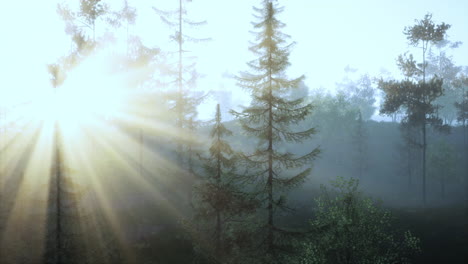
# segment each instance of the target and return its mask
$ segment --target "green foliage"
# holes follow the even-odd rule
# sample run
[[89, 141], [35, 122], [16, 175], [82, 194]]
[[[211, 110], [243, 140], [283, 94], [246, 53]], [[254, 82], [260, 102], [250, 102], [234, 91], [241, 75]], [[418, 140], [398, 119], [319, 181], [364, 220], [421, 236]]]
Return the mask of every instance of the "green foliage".
[[238, 160], [236, 154], [228, 143], [224, 138], [233, 134], [222, 124], [220, 106], [218, 103], [216, 110], [215, 122], [210, 134], [213, 140], [209, 150], [209, 158], [200, 157], [204, 162], [204, 167], [205, 174], [200, 176], [199, 183], [195, 186], [194, 205], [194, 219], [197, 223], [196, 227], [197, 231], [194, 235], [195, 247], [197, 252], [213, 257], [219, 261], [228, 259], [232, 257], [234, 249], [238, 246], [236, 241], [242, 234], [239, 233], [239, 223], [246, 213], [251, 213], [256, 209], [256, 204], [249, 194], [242, 191], [242, 176], [236, 174], [236, 165]]
[[350, 101], [348, 96], [343, 92], [339, 92], [336, 96], [318, 91], [311, 96], [309, 100], [314, 107], [314, 110], [306, 122], [316, 124], [319, 128], [319, 134], [326, 138], [331, 137], [336, 134], [353, 126], [358, 117], [358, 110]]
[[420, 40], [425, 43], [429, 43], [435, 44], [445, 39], [446, 32], [451, 26], [447, 24], [443, 23], [438, 25], [435, 25], [432, 20], [432, 14], [427, 13], [424, 17], [424, 19], [420, 20], [414, 20], [417, 24], [413, 26], [409, 27], [405, 27], [404, 33], [407, 37], [410, 44], [415, 46], [419, 45]]
[[433, 102], [443, 94], [442, 79], [433, 78], [428, 82], [422, 82], [424, 81], [415, 82], [410, 80], [396, 81], [392, 80], [388, 81], [379, 80], [379, 87], [385, 94], [383, 103], [380, 112], [383, 114], [391, 114], [403, 107], [406, 111], [406, 116], [403, 118], [403, 122], [406, 122], [414, 126], [421, 126], [426, 124], [430, 124], [441, 129], [442, 121], [437, 115], [436, 112], [438, 106]]
[[392, 217], [389, 212], [383, 209], [371, 199], [362, 195], [358, 190], [359, 181], [352, 178], [348, 180], [340, 177], [331, 182], [331, 190], [323, 186], [320, 196], [316, 199], [317, 209], [315, 218], [310, 222], [313, 231], [308, 242], [299, 243], [299, 247], [303, 249], [303, 253], [294, 263], [309, 264], [328, 263], [332, 264], [349, 263], [410, 263], [410, 257], [419, 250], [419, 239], [413, 236], [409, 230], [400, 235], [392, 231]]
[[[422, 151], [422, 171], [423, 203], [426, 204], [426, 163], [427, 135], [426, 126], [429, 124], [441, 131], [449, 132], [449, 127], [443, 123], [437, 112], [439, 106], [435, 104], [435, 100], [443, 95], [443, 80], [434, 75], [429, 82], [426, 82], [426, 70], [427, 66], [426, 57], [426, 53], [430, 45], [436, 44], [444, 40], [446, 32], [451, 26], [444, 23], [436, 26], [432, 21], [432, 14], [427, 14], [421, 22], [416, 19], [417, 25], [405, 28], [404, 33], [412, 46], [417, 46], [422, 43], [422, 64], [417, 64], [412, 55], [407, 58], [399, 57], [397, 62], [406, 77], [404, 81], [387, 81], [379, 80], [379, 88], [385, 93], [384, 102], [381, 107], [380, 113], [391, 115], [403, 108], [406, 110], [406, 115], [401, 122], [421, 129], [421, 143], [419, 146]], [[422, 74], [422, 80], [418, 79]]]
[[407, 53], [398, 56], [397, 61], [397, 65], [398, 67], [406, 78], [415, 78], [419, 77], [423, 75], [423, 71], [417, 66], [421, 66], [416, 62], [412, 54], [407, 55]]
[[430, 45], [435, 45], [445, 40], [446, 32], [451, 26], [444, 23], [437, 25], [436, 26], [432, 20], [432, 14], [427, 13], [423, 20], [414, 20], [417, 24], [409, 27], [405, 27], [404, 32], [410, 44], [416, 47], [421, 43], [422, 45], [422, 55], [423, 62], [417, 65], [411, 54], [408, 59], [404, 59], [400, 56], [398, 59], [398, 65], [405, 74], [406, 77], [417, 77], [422, 76], [424, 83], [426, 79], [426, 70], [427, 66], [426, 57], [426, 53], [430, 47]]
[[286, 209], [284, 192], [302, 184], [311, 171], [308, 167], [292, 176], [285, 175], [285, 170], [299, 169], [314, 160], [320, 152], [318, 148], [313, 149], [297, 157], [294, 153], [280, 149], [280, 144], [285, 142], [299, 143], [309, 138], [316, 132], [313, 127], [302, 131], [296, 131], [294, 126], [304, 120], [312, 111], [312, 104], [304, 104], [304, 98], [290, 100], [286, 98], [292, 90], [297, 89], [304, 78], [303, 76], [291, 79], [286, 78], [285, 72], [290, 63], [288, 59], [292, 44], [286, 44], [287, 35], [280, 31], [286, 25], [277, 19], [277, 15], [283, 10], [277, 3], [264, 0], [261, 8], [254, 8], [258, 21], [253, 23], [256, 42], [249, 49], [258, 57], [248, 63], [250, 72], [243, 72], [237, 77], [238, 85], [249, 91], [252, 98], [251, 106], [246, 108], [241, 112], [231, 111], [239, 120], [245, 133], [259, 139], [257, 147], [251, 154], [243, 154], [242, 156], [248, 168], [252, 168], [255, 172], [251, 174], [251, 182], [255, 183], [257, 196], [266, 210], [265, 220], [263, 225], [265, 237], [259, 240], [269, 253], [274, 253], [279, 248], [277, 234], [282, 232], [275, 222], [274, 217], [275, 213], [282, 209]]
[[462, 100], [458, 102], [455, 102], [455, 106], [457, 110], [457, 120], [465, 125], [468, 121], [468, 76], [464, 75], [461, 75], [459, 79], [455, 80], [455, 87], [456, 87], [464, 92], [462, 97]]
[[166, 11], [153, 7], [154, 11], [164, 23], [174, 31], [173, 35], [169, 36], [170, 40], [174, 41], [177, 46], [177, 52], [167, 52], [168, 61], [164, 65], [165, 70], [161, 73], [162, 85], [176, 89], [167, 91], [165, 98], [168, 108], [172, 110], [173, 116], [177, 130], [175, 137], [177, 148], [176, 153], [178, 157], [180, 166], [184, 166], [184, 158], [189, 159], [184, 153], [191, 155], [191, 151], [185, 151], [189, 148], [186, 135], [191, 135], [190, 123], [196, 125], [197, 108], [205, 96], [197, 96], [189, 89], [194, 87], [199, 76], [195, 68], [196, 64], [192, 57], [186, 56], [188, 42], [196, 42], [209, 40], [197, 38], [190, 36], [186, 33], [188, 27], [196, 27], [206, 24], [206, 21], [195, 22], [188, 19], [187, 9], [185, 1], [180, 1], [176, 10], [170, 11]]

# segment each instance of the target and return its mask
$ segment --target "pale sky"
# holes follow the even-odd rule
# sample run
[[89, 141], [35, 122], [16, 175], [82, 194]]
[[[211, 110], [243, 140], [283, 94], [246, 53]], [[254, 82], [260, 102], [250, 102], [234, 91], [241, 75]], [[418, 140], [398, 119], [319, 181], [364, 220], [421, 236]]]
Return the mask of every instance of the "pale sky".
[[[444, 22], [452, 25], [448, 32], [450, 41], [463, 41], [463, 45], [451, 53], [457, 65], [468, 66], [468, 1], [450, 0], [446, 1], [424, 0], [388, 1], [366, 0], [352, 1], [342, 0], [338, 1], [284, 0], [279, 2], [286, 8], [280, 19], [288, 25], [284, 30], [297, 44], [291, 54], [289, 76], [295, 77], [301, 74], [306, 74], [306, 85], [313, 89], [320, 87], [333, 90], [336, 82], [340, 82], [345, 75], [344, 68], [348, 65], [358, 69], [358, 74], [368, 73], [377, 77], [383, 68], [388, 70], [395, 76], [399, 75], [394, 61], [398, 55], [410, 50], [414, 53], [416, 60], [420, 58], [419, 50], [409, 47], [402, 32], [405, 26], [415, 25], [414, 19], [422, 19], [427, 12], [433, 13], [433, 20], [437, 23]], [[2, 43], [0, 47], [0, 69], [3, 74], [0, 103], [11, 103], [15, 97], [28, 93], [35, 94], [48, 85], [48, 77], [45, 64], [54, 62], [59, 57], [67, 53], [70, 41], [64, 32], [64, 26], [56, 12], [57, 0], [43, 1], [31, 0], [27, 1], [6, 1], [0, 10], [0, 31], [2, 35]], [[208, 24], [193, 33], [197, 36], [213, 38], [210, 42], [191, 48], [198, 57], [199, 71], [206, 76], [198, 82], [204, 90], [218, 89], [222, 83], [242, 98], [241, 90], [235, 86], [233, 81], [219, 78], [224, 71], [235, 74], [248, 68], [244, 64], [253, 57], [247, 49], [252, 38], [248, 31], [252, 30], [252, 5], [258, 5], [260, 1], [244, 0], [231, 1], [223, 0], [193, 0], [188, 6], [189, 15], [196, 19], [207, 20]], [[137, 7], [138, 13], [137, 24], [130, 30], [134, 33], [142, 35], [146, 45], [166, 47], [169, 32], [152, 11], [151, 6], [166, 8], [179, 1], [157, 0], [150, 1], [138, 0], [128, 0], [129, 4]], [[112, 7], [120, 5], [122, 0], [107, 1]]]

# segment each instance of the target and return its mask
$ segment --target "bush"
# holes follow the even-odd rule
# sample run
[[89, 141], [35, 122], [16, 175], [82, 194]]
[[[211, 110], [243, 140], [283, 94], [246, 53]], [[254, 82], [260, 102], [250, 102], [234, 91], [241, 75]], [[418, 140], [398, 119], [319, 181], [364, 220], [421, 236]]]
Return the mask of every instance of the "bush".
[[410, 263], [411, 257], [420, 250], [419, 246], [420, 240], [413, 236], [409, 230], [400, 235], [392, 230], [392, 218], [389, 212], [383, 209], [371, 199], [362, 195], [358, 190], [359, 181], [355, 179], [346, 180], [338, 176], [337, 180], [331, 182], [332, 191], [321, 185], [321, 195], [316, 199], [317, 209], [315, 218], [310, 222], [312, 230], [307, 242], [297, 243], [302, 250], [301, 256], [297, 259], [295, 263], [310, 264], [370, 263], [374, 264], [395, 263]]

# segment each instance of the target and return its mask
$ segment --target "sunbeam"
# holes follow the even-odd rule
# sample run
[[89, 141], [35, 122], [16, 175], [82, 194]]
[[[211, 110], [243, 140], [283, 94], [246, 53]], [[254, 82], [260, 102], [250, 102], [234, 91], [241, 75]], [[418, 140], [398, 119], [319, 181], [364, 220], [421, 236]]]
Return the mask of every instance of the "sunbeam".
[[[102, 51], [89, 54], [68, 70], [60, 85], [39, 88], [40, 92], [25, 93], [23, 89], [20, 94], [8, 90], [8, 96], [16, 100], [17, 104], [11, 104], [7, 119], [1, 120], [15, 129], [2, 133], [2, 160], [6, 165], [1, 171], [10, 177], [2, 178], [2, 189], [8, 193], [10, 202], [2, 205], [8, 213], [5, 228], [1, 239], [2, 245], [28, 243], [35, 249], [27, 259], [23, 260], [20, 252], [12, 251], [11, 247], [2, 247], [3, 254], [14, 252], [9, 261], [38, 261], [49, 254], [55, 243], [50, 234], [58, 232], [59, 226], [71, 225], [71, 231], [60, 231], [80, 234], [80, 245], [84, 245], [84, 256], [96, 255], [96, 248], [105, 248], [111, 244], [121, 252], [123, 258], [132, 263], [136, 258], [128, 245], [130, 220], [122, 220], [122, 210], [127, 207], [127, 198], [134, 195], [131, 190], [138, 190], [141, 199], [145, 199], [157, 206], [167, 208], [165, 219], [170, 215], [179, 219], [183, 214], [167, 195], [177, 196], [178, 180], [165, 175], [186, 173], [179, 166], [152, 147], [154, 139], [172, 136], [178, 130], [166, 122], [151, 121], [149, 114], [168, 117], [165, 106], [161, 105], [159, 111], [155, 111], [155, 102], [148, 104], [140, 104], [145, 94], [128, 83], [134, 83], [140, 74], [138, 68], [124, 71], [118, 65], [125, 62], [124, 57], [112, 56]], [[35, 239], [26, 243], [25, 238], [26, 233], [34, 234]], [[57, 225], [59, 214], [65, 217]], [[68, 217], [75, 220], [69, 223]], [[23, 226], [32, 226], [24, 230]]]

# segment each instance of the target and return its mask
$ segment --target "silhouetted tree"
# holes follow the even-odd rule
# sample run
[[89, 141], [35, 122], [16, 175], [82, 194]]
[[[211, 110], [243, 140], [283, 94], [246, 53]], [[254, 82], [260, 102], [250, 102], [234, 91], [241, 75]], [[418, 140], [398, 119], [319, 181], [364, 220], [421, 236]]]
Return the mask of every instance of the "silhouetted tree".
[[426, 70], [427, 66], [426, 57], [426, 53], [429, 49], [431, 45], [437, 44], [444, 40], [446, 36], [446, 32], [451, 26], [447, 24], [442, 23], [436, 26], [432, 20], [432, 14], [426, 14], [423, 20], [414, 20], [417, 24], [409, 27], [405, 27], [404, 33], [407, 37], [410, 44], [416, 47], [421, 45], [422, 51], [422, 57], [423, 61], [422, 64], [418, 64], [417, 67], [419, 74], [422, 75], [423, 81], [424, 83], [426, 80]]
[[310, 137], [315, 133], [314, 127], [304, 131], [295, 131], [293, 126], [306, 118], [312, 112], [312, 105], [303, 103], [303, 98], [292, 100], [285, 99], [285, 95], [292, 89], [297, 88], [304, 76], [289, 80], [285, 76], [285, 71], [289, 64], [288, 58], [292, 44], [286, 44], [287, 35], [281, 32], [285, 24], [277, 19], [277, 15], [284, 9], [272, 1], [264, 0], [261, 8], [253, 8], [259, 21], [254, 23], [256, 42], [249, 48], [258, 58], [248, 63], [251, 71], [242, 73], [237, 79], [240, 86], [250, 91], [252, 98], [251, 106], [246, 108], [241, 112], [231, 111], [238, 119], [247, 134], [254, 136], [258, 139], [258, 146], [252, 154], [242, 154], [249, 167], [257, 168], [257, 172], [251, 175], [253, 183], [258, 184], [258, 198], [266, 208], [266, 217], [265, 222], [262, 226], [265, 230], [265, 236], [263, 245], [267, 253], [266, 259], [273, 258], [281, 247], [281, 242], [276, 233], [288, 233], [275, 223], [275, 213], [286, 208], [284, 192], [294, 187], [301, 185], [310, 173], [310, 168], [304, 170], [293, 176], [287, 176], [285, 169], [291, 170], [308, 164], [317, 157], [320, 151], [316, 148], [305, 154], [298, 156], [290, 152], [280, 150], [278, 146], [282, 142], [300, 142]]
[[198, 42], [208, 40], [191, 37], [185, 33], [187, 27], [195, 27], [204, 25], [207, 21], [192, 21], [187, 18], [186, 0], [179, 0], [178, 9], [171, 11], [164, 11], [153, 7], [153, 9], [165, 24], [174, 29], [174, 35], [170, 36], [171, 40], [176, 42], [177, 46], [177, 63], [168, 65], [167, 74], [171, 79], [168, 84], [175, 86], [177, 91], [170, 93], [168, 97], [176, 114], [175, 119], [176, 126], [178, 130], [177, 149], [177, 154], [182, 166], [184, 143], [184, 134], [189, 132], [185, 131], [190, 118], [195, 118], [196, 114], [196, 108], [201, 101], [201, 98], [195, 98], [190, 92], [189, 88], [193, 86], [199, 76], [195, 69], [195, 63], [185, 55], [188, 51], [186, 45], [189, 42]]
[[236, 166], [238, 160], [235, 153], [229, 144], [224, 138], [233, 134], [222, 124], [220, 105], [218, 104], [216, 108], [215, 122], [210, 134], [212, 138], [212, 143], [209, 149], [209, 158], [201, 157], [205, 174], [200, 175], [200, 182], [195, 189], [195, 198], [199, 201], [195, 203], [195, 219], [198, 224], [201, 221], [206, 224], [201, 229], [200, 235], [206, 232], [205, 236], [209, 242], [207, 248], [214, 251], [214, 256], [218, 261], [222, 261], [227, 258], [231, 258], [230, 254], [233, 248], [233, 244], [236, 238], [236, 225], [233, 221], [239, 221], [245, 213], [251, 212], [255, 209], [254, 202], [250, 195], [242, 191], [242, 177], [238, 173], [239, 169]]
[[174, 138], [176, 146], [176, 154], [177, 162], [180, 168], [186, 171], [180, 175], [183, 182], [187, 184], [187, 189], [182, 190], [190, 202], [193, 185], [189, 184], [194, 182], [193, 173], [189, 172], [188, 164], [192, 152], [188, 151], [190, 138], [192, 138], [189, 126], [190, 120], [196, 123], [197, 109], [198, 106], [204, 98], [204, 96], [195, 94], [192, 89], [200, 75], [195, 69], [196, 64], [194, 56], [187, 56], [189, 46], [187, 44], [191, 42], [196, 43], [207, 40], [193, 37], [187, 34], [189, 28], [199, 27], [207, 23], [204, 21], [193, 21], [188, 18], [187, 4], [188, 0], [179, 0], [177, 9], [170, 11], [166, 11], [153, 7], [153, 9], [165, 24], [173, 30], [174, 34], [170, 36], [170, 40], [176, 43], [178, 49], [166, 53], [168, 60], [161, 75], [164, 78], [162, 82], [163, 86], [170, 87], [175, 89], [167, 91], [165, 95], [166, 103], [174, 115], [172, 120], [175, 124], [176, 130], [174, 134]]
[[463, 137], [465, 153], [464, 152], [465, 160], [465, 173], [466, 195], [466, 199], [468, 202], [468, 89], [467, 91], [468, 83], [468, 76], [462, 74], [459, 79], [457, 79], [455, 83], [455, 87], [457, 87], [463, 91], [463, 96], [461, 101], [455, 103], [457, 110], [457, 120], [462, 124], [463, 128]]
[[[416, 20], [417, 24], [411, 27], [406, 27], [404, 33], [411, 45], [418, 46], [421, 42], [423, 53], [423, 63], [418, 65], [411, 54], [407, 57], [399, 56], [398, 61], [398, 65], [404, 74], [406, 79], [402, 81], [379, 81], [379, 88], [385, 92], [384, 102], [381, 108], [381, 113], [388, 114], [394, 113], [401, 108], [406, 109], [406, 115], [402, 121], [407, 123], [413, 126], [420, 127], [421, 131], [422, 143], [419, 145], [422, 150], [422, 189], [423, 203], [426, 204], [426, 161], [427, 139], [427, 133], [426, 129], [428, 124], [442, 129], [442, 121], [437, 115], [438, 106], [435, 104], [435, 100], [443, 95], [443, 80], [434, 76], [428, 83], [426, 80], [426, 70], [427, 66], [426, 57], [426, 53], [431, 44], [435, 44], [443, 40], [450, 25], [443, 23], [439, 25], [435, 25], [431, 19], [433, 15], [427, 14], [423, 20]], [[417, 79], [422, 76], [422, 80]], [[416, 81], [409, 79], [414, 78]]]

